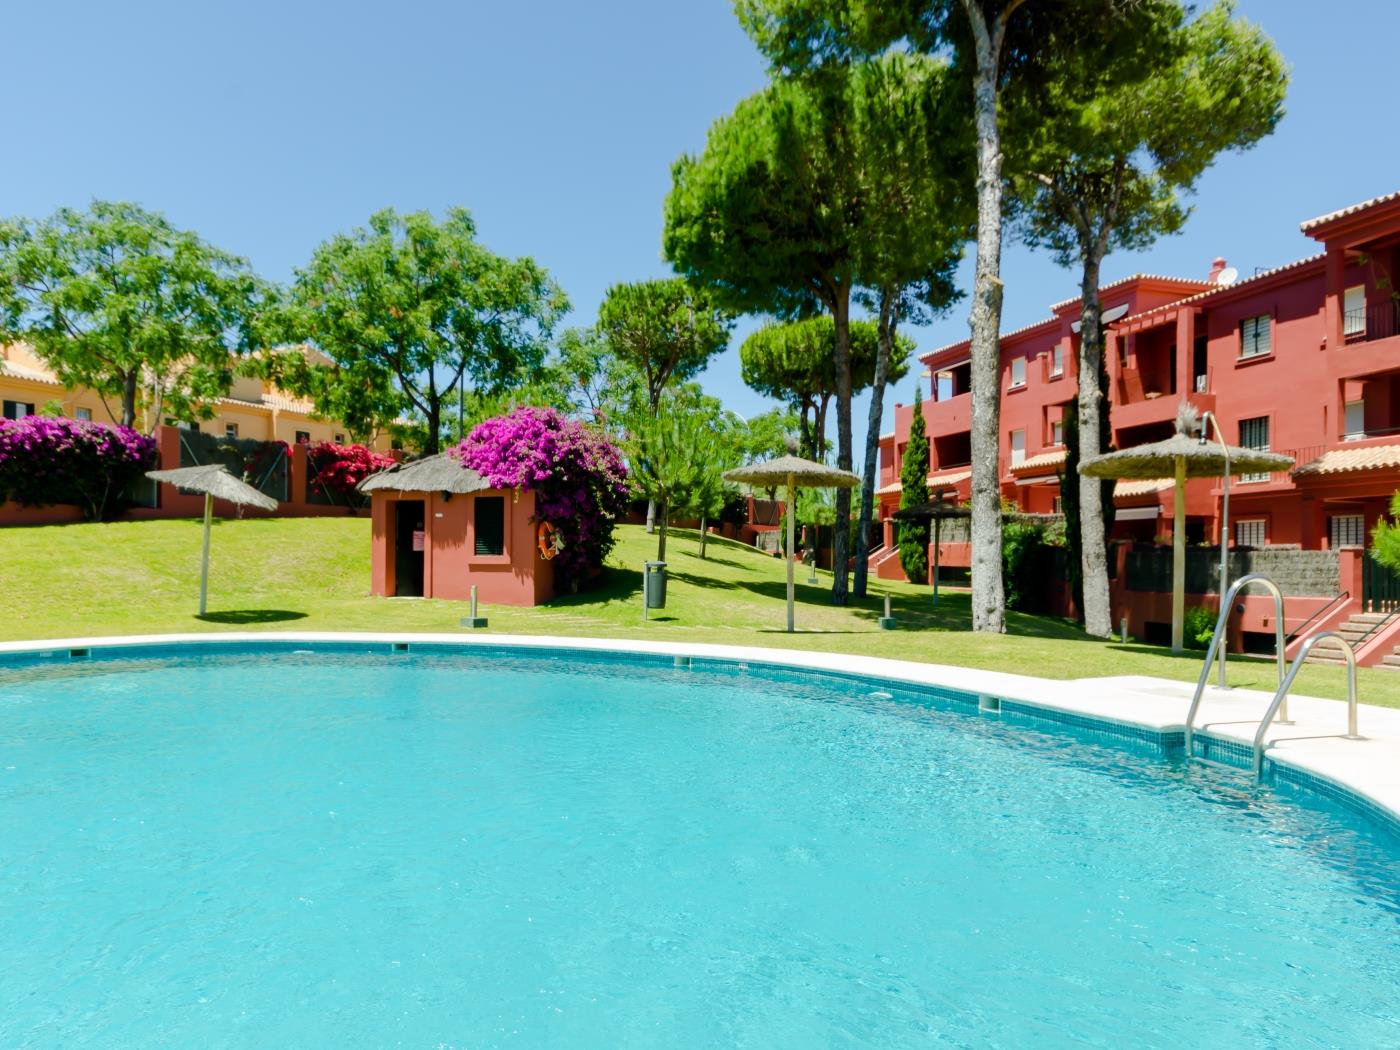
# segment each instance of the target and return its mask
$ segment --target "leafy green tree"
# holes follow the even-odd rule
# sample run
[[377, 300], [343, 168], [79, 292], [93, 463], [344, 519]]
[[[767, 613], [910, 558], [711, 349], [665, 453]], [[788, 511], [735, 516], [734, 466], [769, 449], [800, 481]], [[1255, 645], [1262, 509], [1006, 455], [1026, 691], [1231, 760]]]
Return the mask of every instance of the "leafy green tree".
[[706, 558], [707, 524], [721, 515], [734, 486], [723, 479], [724, 472], [740, 465], [744, 460], [748, 430], [746, 424], [731, 412], [721, 412], [718, 417], [694, 412], [688, 419], [687, 425], [699, 428], [693, 437], [698, 456], [693, 479], [689, 489], [683, 494], [681, 507], [699, 519], [700, 538], [698, 556], [702, 559]]
[[[237, 356], [251, 349], [255, 317], [265, 291], [244, 260], [208, 245], [192, 232], [177, 229], [162, 216], [131, 203], [95, 201], [85, 213], [64, 208], [45, 220], [0, 220], [0, 337], [26, 340], [66, 386], [91, 388], [101, 396], [115, 422], [137, 427], [139, 412], [145, 412], [144, 429], [150, 434], [167, 416], [187, 421], [211, 416], [210, 403], [229, 389]], [[120, 404], [114, 413], [108, 399]]]
[[[1181, 201], [1222, 151], [1248, 149], [1273, 130], [1281, 117], [1288, 75], [1281, 57], [1260, 29], [1232, 16], [1233, 4], [1220, 1], [1192, 22], [1183, 24], [1181, 11], [1165, 7], [1144, 76], [1139, 55], [1128, 56], [1134, 67], [1113, 75], [1124, 59], [1086, 69], [1077, 53], [1058, 54], [1049, 64], [1060, 92], [1052, 96], [1056, 106], [1037, 98], [1033, 111], [1012, 115], [1040, 130], [1011, 165], [1023, 204], [1026, 239], [1049, 249], [1060, 265], [1080, 267], [1082, 312], [1078, 367], [1079, 454], [1088, 457], [1107, 449], [1100, 439], [1109, 399], [1101, 379], [1104, 353], [1099, 288], [1102, 261], [1111, 249], [1141, 250], [1160, 236], [1180, 230], [1190, 211]], [[1112, 633], [1101, 481], [1083, 476], [1077, 479], [1085, 628], [1091, 635], [1108, 636]]]
[[861, 156], [875, 160], [861, 169], [866, 191], [858, 269], [860, 284], [856, 299], [876, 318], [878, 352], [871, 386], [852, 586], [855, 597], [866, 596], [870, 535], [886, 385], [893, 365], [900, 370], [910, 351], [896, 334], [900, 323], [927, 324], [961, 297], [955, 286], [955, 271], [972, 230], [971, 143], [959, 106], [958, 83], [943, 61], [896, 51], [856, 66], [852, 72], [859, 120], [855, 123], [866, 143]]
[[[1083, 69], [1107, 66], [1111, 55], [1126, 60], [1116, 68], [1132, 69], [1132, 56], [1145, 57], [1154, 44], [1149, 28], [1173, 0], [738, 0], [741, 20], [777, 70], [810, 75], [894, 48], [934, 55], [953, 54], [954, 68], [971, 88], [971, 120], [975, 133], [977, 219], [975, 276], [970, 318], [972, 366], [972, 618], [974, 630], [1000, 633], [1005, 630], [998, 453], [1000, 368], [999, 335], [1003, 290], [1000, 272], [1003, 208], [1003, 130], [1000, 116], [1008, 96], [1046, 97], [1056, 82], [1045, 66], [1054, 55], [1078, 54]], [[1035, 128], [1023, 125], [1021, 132], [1035, 134]], [[1012, 139], [1013, 152], [1023, 144]]]
[[[732, 318], [728, 312], [719, 307], [707, 291], [676, 278], [615, 285], [609, 289], [599, 310], [598, 329], [614, 356], [639, 376], [647, 410], [656, 415], [667, 385], [687, 381], [702, 371], [709, 359], [727, 347]], [[653, 529], [657, 508], [656, 501], [648, 499], [647, 531]]]
[[[729, 309], [791, 319], [823, 310], [833, 318], [837, 417], [837, 463], [846, 470], [852, 467], [850, 319], [851, 296], [855, 286], [860, 194], [846, 133], [850, 122], [850, 98], [842, 83], [835, 87], [780, 80], [740, 103], [733, 113], [712, 125], [703, 154], [681, 157], [673, 167], [673, 184], [665, 205], [664, 255], [683, 276], [708, 288]], [[847, 603], [847, 557], [850, 492], [844, 489], [837, 494], [836, 566], [831, 597], [836, 604]]]
[[599, 310], [598, 331], [615, 357], [632, 366], [642, 377], [647, 406], [655, 412], [668, 385], [692, 379], [703, 370], [709, 359], [726, 348], [733, 319], [706, 291], [676, 278], [614, 285], [607, 292]]
[[484, 395], [500, 395], [527, 382], [542, 366], [555, 323], [568, 309], [567, 298], [546, 271], [529, 258], [509, 259], [494, 254], [476, 242], [476, 227], [466, 209], [453, 208], [440, 223], [426, 212], [400, 214], [388, 208], [371, 216], [368, 226], [335, 236], [317, 248], [307, 266], [297, 272], [283, 318], [288, 337], [307, 338], [332, 361], [328, 367], [300, 353], [276, 355], [274, 377], [288, 389], [312, 399], [319, 413], [343, 419], [354, 434], [369, 434], [407, 412], [416, 413], [424, 426], [425, 453], [439, 451], [445, 407], [459, 382]]
[[692, 386], [664, 394], [655, 411], [640, 409], [633, 414], [623, 446], [631, 471], [632, 480], [647, 500], [655, 502], [658, 540], [657, 560], [665, 561], [669, 514], [675, 508], [685, 509], [695, 489], [702, 487], [707, 469], [707, 458], [715, 454], [713, 432], [721, 426], [722, 412], [717, 401], [700, 394]]
[[[900, 509], [911, 507], [930, 502], [927, 482], [930, 466], [930, 449], [921, 404], [921, 388], [916, 388], [909, 439], [904, 450], [900, 473], [901, 486]], [[896, 523], [899, 559], [909, 582], [922, 583], [928, 580], [929, 522], [925, 521], [900, 521]]]
[[[821, 461], [827, 451], [826, 422], [830, 401], [837, 395], [839, 384], [835, 363], [835, 324], [831, 316], [821, 315], [796, 321], [769, 323], [752, 332], [740, 347], [741, 374], [745, 384], [757, 392], [789, 404], [798, 415], [800, 455]], [[870, 321], [850, 321], [849, 329], [852, 393], [871, 387], [881, 355], [881, 334], [877, 324]], [[886, 372], [898, 381], [908, 374], [908, 358], [914, 348], [911, 340], [899, 337], [897, 350], [886, 356]]]

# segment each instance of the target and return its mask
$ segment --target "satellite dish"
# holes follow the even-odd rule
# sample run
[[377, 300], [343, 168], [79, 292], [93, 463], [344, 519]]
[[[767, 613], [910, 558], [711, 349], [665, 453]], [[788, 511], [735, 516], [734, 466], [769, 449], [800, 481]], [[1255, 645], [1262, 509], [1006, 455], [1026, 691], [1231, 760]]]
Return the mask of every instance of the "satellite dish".
[[1219, 272], [1216, 278], [1216, 284], [1221, 285], [1228, 285], [1232, 284], [1238, 279], [1239, 275], [1237, 268], [1233, 267], [1228, 267]]

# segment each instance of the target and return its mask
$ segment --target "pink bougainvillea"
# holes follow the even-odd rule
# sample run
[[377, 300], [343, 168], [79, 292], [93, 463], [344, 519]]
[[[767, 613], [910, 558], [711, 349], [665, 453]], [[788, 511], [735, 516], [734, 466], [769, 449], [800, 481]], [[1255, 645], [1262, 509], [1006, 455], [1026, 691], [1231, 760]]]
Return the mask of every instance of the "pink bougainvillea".
[[595, 575], [613, 544], [613, 524], [629, 498], [627, 471], [617, 450], [602, 434], [549, 408], [520, 407], [507, 414], [479, 423], [451, 453], [493, 486], [535, 492], [537, 517], [555, 526], [557, 554], [555, 570], [563, 581], [580, 584]]
[[79, 504], [89, 520], [103, 520], [120, 512], [128, 504], [127, 489], [143, 472], [157, 465], [157, 441], [128, 427], [56, 417], [30, 416], [14, 421], [0, 419], [0, 501], [11, 500], [28, 505]]

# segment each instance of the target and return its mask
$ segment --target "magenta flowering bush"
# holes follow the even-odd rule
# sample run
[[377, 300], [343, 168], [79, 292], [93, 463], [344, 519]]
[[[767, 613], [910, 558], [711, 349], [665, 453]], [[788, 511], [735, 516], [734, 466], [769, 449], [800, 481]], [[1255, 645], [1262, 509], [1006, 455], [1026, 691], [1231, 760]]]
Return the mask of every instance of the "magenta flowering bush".
[[77, 504], [89, 520], [105, 520], [125, 509], [127, 491], [132, 482], [157, 464], [158, 448], [156, 440], [127, 427], [55, 417], [29, 416], [20, 420], [0, 420], [0, 501], [10, 500], [26, 505]]
[[598, 431], [567, 418], [552, 408], [522, 407], [478, 424], [452, 452], [465, 466], [478, 472], [491, 486], [535, 492], [537, 517], [555, 526], [557, 555], [554, 564], [562, 582], [583, 583], [594, 575], [613, 545], [613, 524], [629, 498], [627, 470], [617, 449]]

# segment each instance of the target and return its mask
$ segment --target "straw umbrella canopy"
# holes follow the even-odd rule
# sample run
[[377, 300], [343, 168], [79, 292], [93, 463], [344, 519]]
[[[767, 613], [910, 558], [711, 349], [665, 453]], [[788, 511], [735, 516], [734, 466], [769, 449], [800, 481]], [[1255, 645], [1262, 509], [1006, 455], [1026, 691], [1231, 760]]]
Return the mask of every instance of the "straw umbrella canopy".
[[377, 491], [440, 492], [460, 494], [489, 490], [492, 486], [477, 472], [464, 466], [460, 460], [446, 452], [411, 462], [397, 464], [367, 477], [357, 486], [362, 493], [371, 493]]
[[266, 510], [276, 510], [278, 502], [232, 475], [220, 464], [207, 465], [147, 472], [146, 476], [152, 480], [170, 483], [187, 490], [203, 493], [205, 497], [199, 612], [200, 617], [206, 614], [210, 540], [213, 499], [218, 498], [243, 506], [251, 506]]
[[1196, 428], [1197, 417], [1194, 409], [1184, 404], [1177, 417], [1177, 433], [1164, 440], [1088, 457], [1080, 463], [1079, 472], [1090, 477], [1143, 480], [1174, 478], [1172, 637], [1172, 652], [1181, 652], [1183, 648], [1185, 577], [1185, 486], [1188, 478], [1226, 477], [1230, 474], [1267, 473], [1291, 469], [1296, 461], [1291, 457], [1272, 452], [1206, 442], [1192, 433]]
[[933, 561], [932, 570], [933, 604], [937, 606], [939, 589], [939, 553], [941, 520], [967, 518], [972, 514], [970, 510], [945, 501], [943, 497], [945, 490], [939, 489], [931, 501], [898, 510], [891, 516], [896, 520], [932, 521], [933, 525]]
[[859, 476], [851, 472], [795, 456], [790, 455], [731, 470], [722, 475], [727, 480], [767, 489], [786, 485], [787, 497], [787, 539], [786, 554], [787, 632], [794, 632], [794, 601], [795, 591], [792, 555], [795, 545], [795, 495], [797, 487], [824, 488], [853, 488], [860, 484]]

